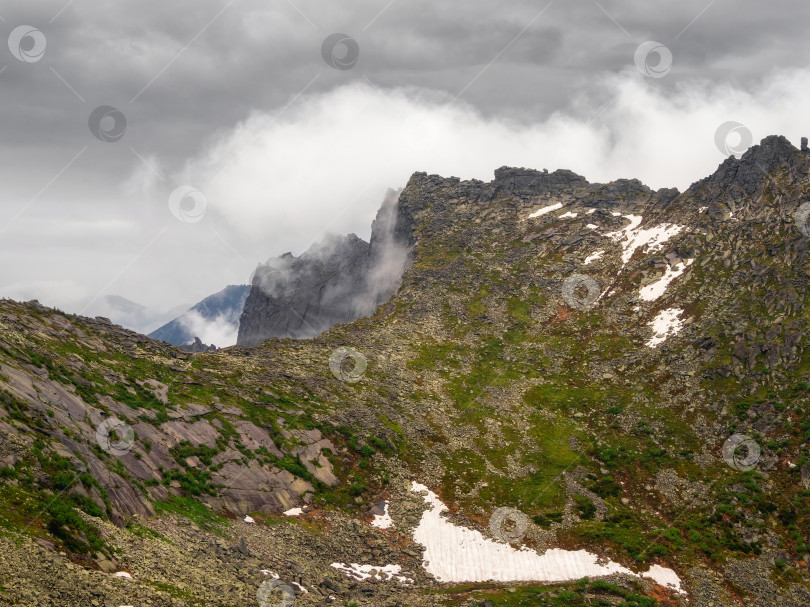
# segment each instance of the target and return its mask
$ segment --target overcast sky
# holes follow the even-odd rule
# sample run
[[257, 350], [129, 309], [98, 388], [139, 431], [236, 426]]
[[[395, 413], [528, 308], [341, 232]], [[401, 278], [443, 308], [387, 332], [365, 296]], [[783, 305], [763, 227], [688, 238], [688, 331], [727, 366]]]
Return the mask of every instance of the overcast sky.
[[725, 152], [770, 134], [784, 134], [796, 144], [810, 129], [807, 101], [810, 96], [810, 4], [805, 0], [686, 0], [666, 3], [637, 0], [496, 1], [474, 0], [287, 0], [175, 0], [160, 3], [129, 0], [6, 1], [0, 7], [0, 78], [0, 296], [38, 300], [71, 312], [97, 313], [104, 295], [117, 294], [160, 311], [195, 302], [229, 284], [247, 283], [256, 263], [289, 250], [298, 255], [326, 231], [368, 237], [371, 221], [388, 187], [402, 187], [414, 170], [488, 180], [501, 165], [575, 170], [594, 182], [636, 176], [652, 187], [685, 187], [714, 170], [725, 157], [714, 141], [718, 128], [732, 120]]

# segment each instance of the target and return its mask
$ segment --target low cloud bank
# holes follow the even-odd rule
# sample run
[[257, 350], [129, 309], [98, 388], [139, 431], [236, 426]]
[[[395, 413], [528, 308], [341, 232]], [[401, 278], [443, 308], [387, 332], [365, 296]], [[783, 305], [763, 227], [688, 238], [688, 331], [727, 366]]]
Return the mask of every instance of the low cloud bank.
[[198, 187], [208, 198], [209, 210], [247, 238], [263, 238], [271, 254], [289, 250], [299, 255], [326, 230], [336, 233], [355, 233], [366, 239], [382, 190], [404, 185], [414, 170], [491, 181], [494, 170], [502, 165], [574, 170], [594, 182], [636, 177], [652, 187], [677, 187], [682, 190], [715, 170], [725, 157], [714, 141], [717, 131], [727, 122], [736, 121], [744, 127], [730, 130], [724, 140], [732, 150], [749, 136], [754, 143], [770, 134], [785, 134], [798, 146], [800, 136], [810, 133], [810, 116], [803, 110], [810, 90], [810, 73], [806, 70], [780, 71], [753, 91], [742, 91], [730, 85], [699, 82], [681, 85], [675, 95], [662, 89], [658, 80], [642, 77], [635, 69], [603, 78], [600, 95], [575, 98], [568, 109], [527, 124], [485, 116], [463, 103], [427, 91], [411, 89], [381, 90], [365, 84], [346, 85], [324, 94], [299, 99], [286, 109], [271, 113], [257, 112], [218, 139], [199, 157], [188, 163], [178, 180]]

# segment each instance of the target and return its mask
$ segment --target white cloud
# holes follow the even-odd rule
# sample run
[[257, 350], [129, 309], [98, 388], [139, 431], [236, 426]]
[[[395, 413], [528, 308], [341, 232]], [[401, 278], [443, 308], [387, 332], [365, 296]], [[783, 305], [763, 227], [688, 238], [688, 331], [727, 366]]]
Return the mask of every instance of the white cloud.
[[43, 280], [7, 285], [2, 290], [2, 297], [22, 301], [37, 299], [43, 305], [61, 308], [69, 312], [74, 308], [83, 304], [89, 294], [89, 290], [83, 286], [70, 279], [60, 280]]
[[157, 197], [161, 189], [160, 184], [165, 181], [165, 169], [159, 159], [155, 155], [141, 156], [136, 156], [138, 161], [135, 165], [130, 175], [123, 185], [123, 190], [130, 198], [142, 200]]
[[587, 99], [575, 99], [570, 113], [559, 112], [527, 126], [501, 118], [484, 117], [469, 106], [413, 89], [380, 90], [364, 84], [346, 85], [320, 95], [302, 98], [283, 113], [255, 113], [209, 147], [203, 155], [190, 161], [178, 182], [196, 183], [209, 199], [210, 208], [244, 234], [262, 234], [277, 254], [288, 249], [299, 252], [323, 230], [364, 234], [386, 187], [403, 185], [414, 170], [490, 181], [494, 169], [503, 165], [574, 170], [594, 182], [636, 177], [654, 188], [676, 186], [683, 190], [692, 182], [713, 172], [724, 157], [713, 143], [717, 126], [732, 119], [747, 125], [756, 141], [769, 134], [787, 134], [795, 140], [810, 130], [810, 119], [800, 106], [810, 89], [807, 71], [781, 72], [751, 93], [701, 82], [683, 86], [676, 95], [661, 93], [655, 82], [628, 71], [604, 79], [600, 104]]
[[226, 315], [219, 316], [212, 320], [207, 320], [198, 312], [194, 310], [190, 310], [179, 319], [183, 326], [194, 336], [199, 337], [204, 344], [222, 347], [230, 346], [236, 344], [238, 329], [238, 325], [231, 324]]
[[[133, 148], [166, 178], [165, 182], [126, 148], [118, 147], [132, 172], [123, 178], [115, 195], [90, 181], [82, 184], [81, 204], [74, 200], [73, 167], [5, 233], [0, 242], [0, 254], [15, 260], [25, 251], [24, 262], [0, 267], [0, 296], [38, 299], [78, 312], [93, 295], [120, 294], [158, 310], [202, 298], [228, 284], [245, 282], [258, 261], [289, 251], [299, 254], [326, 231], [369, 237], [371, 222], [389, 187], [403, 187], [414, 170], [491, 181], [494, 170], [502, 165], [574, 170], [593, 182], [636, 177], [652, 187], [684, 187], [714, 171], [724, 158], [714, 143], [715, 130], [730, 119], [747, 125], [755, 142], [770, 134], [786, 134], [797, 146], [801, 135], [810, 135], [810, 115], [804, 110], [810, 90], [810, 70], [781, 70], [748, 91], [721, 84], [694, 81], [663, 89], [660, 81], [644, 78], [634, 69], [602, 77], [598, 95], [573, 97], [569, 108], [526, 124], [482, 113], [437, 91], [411, 88], [386, 89], [358, 83], [299, 98], [285, 110], [281, 106], [255, 113], [211, 140], [208, 146], [174, 174], [146, 144]], [[166, 202], [174, 187], [186, 184], [199, 188], [208, 199], [208, 213], [200, 223], [184, 224], [172, 218]], [[48, 164], [48, 174], [33, 180], [20, 200], [10, 195], [0, 214], [5, 222], [65, 163], [62, 157]], [[78, 230], [62, 228], [70, 220], [94, 224]], [[84, 303], [77, 305], [79, 284], [86, 293]]]

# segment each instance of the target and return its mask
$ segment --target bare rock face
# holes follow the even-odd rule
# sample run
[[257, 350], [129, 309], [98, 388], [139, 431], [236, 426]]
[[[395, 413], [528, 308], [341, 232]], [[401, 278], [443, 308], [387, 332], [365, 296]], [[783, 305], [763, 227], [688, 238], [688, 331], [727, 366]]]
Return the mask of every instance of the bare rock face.
[[297, 258], [289, 252], [258, 267], [253, 276], [252, 287], [241, 315], [237, 345], [256, 345], [269, 338], [276, 337], [308, 338], [316, 336], [332, 326], [369, 316], [396, 291], [407, 262], [411, 245], [411, 229], [406, 217], [398, 214], [397, 193], [390, 190], [372, 226], [371, 242], [366, 242], [352, 234], [345, 236], [329, 236]]
[[[333, 486], [339, 483], [324, 452], [336, 452], [335, 446], [316, 429], [284, 433], [281, 449], [266, 426], [251, 419], [239, 408], [214, 401], [209, 406], [169, 396], [177, 382], [164, 383], [153, 378], [132, 377], [122, 364], [108, 358], [99, 341], [86, 341], [85, 361], [73, 354], [61, 361], [52, 356], [44, 367], [35, 366], [23, 354], [0, 365], [0, 469], [17, 465], [40, 466], [34, 476], [42, 478], [42, 486], [65, 490], [66, 500], [89, 498], [117, 525], [130, 515], [155, 515], [154, 502], [195, 493], [217, 511], [225, 510], [241, 516], [250, 512], [276, 513], [312, 500], [313, 481]], [[4, 314], [0, 322], [7, 340], [19, 330], [32, 331], [48, 339], [86, 339], [90, 319], [68, 320], [50, 311], [35, 325], [18, 323], [15, 315]], [[145, 350], [131, 355], [140, 365], [153, 358], [183, 374], [183, 380], [201, 387], [202, 381], [191, 380], [186, 371], [171, 362], [189, 355], [166, 344], [144, 340]], [[108, 344], [133, 343], [141, 338], [133, 332], [104, 323], [99, 325]], [[36, 436], [42, 441], [42, 463], [35, 464], [28, 453], [35, 442], [32, 430], [20, 431], [20, 423], [36, 428]], [[44, 468], [53, 457], [60, 462], [57, 474], [68, 474], [73, 482], [54, 486], [54, 471]], [[303, 479], [277, 464], [287, 456], [307, 469]], [[122, 373], [109, 370], [93, 374], [107, 363]], [[96, 381], [86, 381], [82, 373]]]
[[364, 289], [365, 277], [368, 271], [369, 244], [352, 234], [345, 237], [331, 237], [298, 258], [288, 253], [258, 268], [254, 274], [253, 286], [241, 318], [237, 344], [242, 345], [255, 345], [270, 337], [289, 337], [302, 338], [314, 336], [335, 324], [352, 321], [360, 316], [362, 310], [352, 295]]

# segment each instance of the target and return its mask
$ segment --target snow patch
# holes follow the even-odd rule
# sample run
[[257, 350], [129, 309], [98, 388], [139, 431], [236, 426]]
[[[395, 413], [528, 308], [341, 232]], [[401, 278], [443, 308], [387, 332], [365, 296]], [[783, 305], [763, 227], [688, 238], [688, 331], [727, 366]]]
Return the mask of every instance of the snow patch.
[[245, 521], [243, 522], [250, 524], [254, 524], [255, 522], [255, 520], [251, 517], [248, 515], [246, 515], [243, 520]]
[[663, 275], [659, 280], [644, 287], [639, 291], [640, 298], [646, 301], [653, 301], [662, 296], [669, 285], [672, 281], [683, 273], [687, 267], [693, 263], [695, 259], [689, 259], [684, 262], [680, 262], [673, 267], [668, 267]]
[[596, 210], [595, 208], [591, 208], [585, 213], [587, 214], [591, 214], [595, 212]]
[[657, 564], [652, 564], [646, 573], [642, 574], [642, 577], [650, 578], [660, 585], [665, 587], [669, 587], [681, 592], [680, 580], [677, 574], [672, 569], [666, 568]]
[[[685, 227], [680, 225], [665, 223], [649, 228], [642, 229], [639, 227], [644, 217], [630, 214], [622, 216], [630, 221], [629, 225], [618, 231], [605, 234], [609, 238], [621, 243], [623, 250], [622, 257], [623, 265], [627, 265], [637, 248], [646, 247], [651, 252], [661, 249], [665, 242], [680, 232]], [[620, 215], [620, 213], [613, 213], [613, 215]]]
[[296, 588], [301, 592], [305, 594], [308, 594], [309, 592], [305, 587], [301, 585], [296, 582], [291, 582], [290, 585], [295, 587]]
[[589, 224], [586, 225], [587, 228], [592, 229], [597, 229], [598, 227], [597, 225], [589, 223]]
[[270, 577], [273, 579], [280, 579], [280, 576], [274, 572], [270, 570], [261, 570], [261, 573]]
[[588, 265], [591, 262], [597, 260], [601, 258], [604, 252], [604, 250], [599, 250], [589, 255], [584, 261], [584, 265]]
[[343, 572], [348, 576], [358, 581], [363, 581], [367, 579], [372, 578], [379, 580], [388, 580], [395, 579], [404, 584], [413, 583], [413, 579], [400, 575], [402, 566], [396, 565], [377, 566], [373, 565], [362, 565], [355, 563], [350, 564], [338, 563], [332, 563], [330, 566]]
[[535, 218], [558, 209], [562, 208], [563, 204], [561, 203], [557, 203], [552, 205], [544, 207], [540, 209], [529, 215], [529, 218]]
[[558, 217], [559, 219], [568, 218], [574, 218], [578, 216], [578, 213], [572, 212], [571, 213], [570, 211], [563, 214]]
[[295, 508], [293, 508], [286, 511], [283, 514], [287, 516], [298, 516], [304, 513], [303, 509], [299, 507]]
[[384, 513], [381, 515], [375, 515], [374, 519], [371, 523], [371, 525], [380, 529], [387, 529], [393, 527], [393, 521], [389, 513], [389, 505], [386, 500], [384, 503]]
[[645, 344], [649, 347], [656, 347], [665, 341], [667, 337], [679, 333], [683, 326], [683, 321], [678, 317], [682, 314], [683, 310], [675, 308], [671, 308], [660, 312], [649, 324], [653, 329], [653, 337]]
[[[414, 541], [425, 546], [423, 567], [440, 582], [535, 581], [557, 582], [580, 579], [584, 577], [598, 577], [618, 573], [639, 575], [613, 561], [606, 561], [584, 550], [571, 551], [560, 549], [550, 549], [541, 555], [527, 547], [515, 548], [508, 544], [485, 538], [479, 531], [457, 526], [447, 520], [442, 513], [448, 510], [435, 493], [423, 485], [413, 482], [410, 491], [426, 493], [425, 502], [430, 505], [414, 532]], [[674, 571], [654, 565], [648, 572], [641, 574], [680, 592], [680, 581]]]
[[132, 575], [128, 572], [124, 571], [119, 571], [114, 574], [114, 577], [119, 577], [129, 579], [133, 579]]

